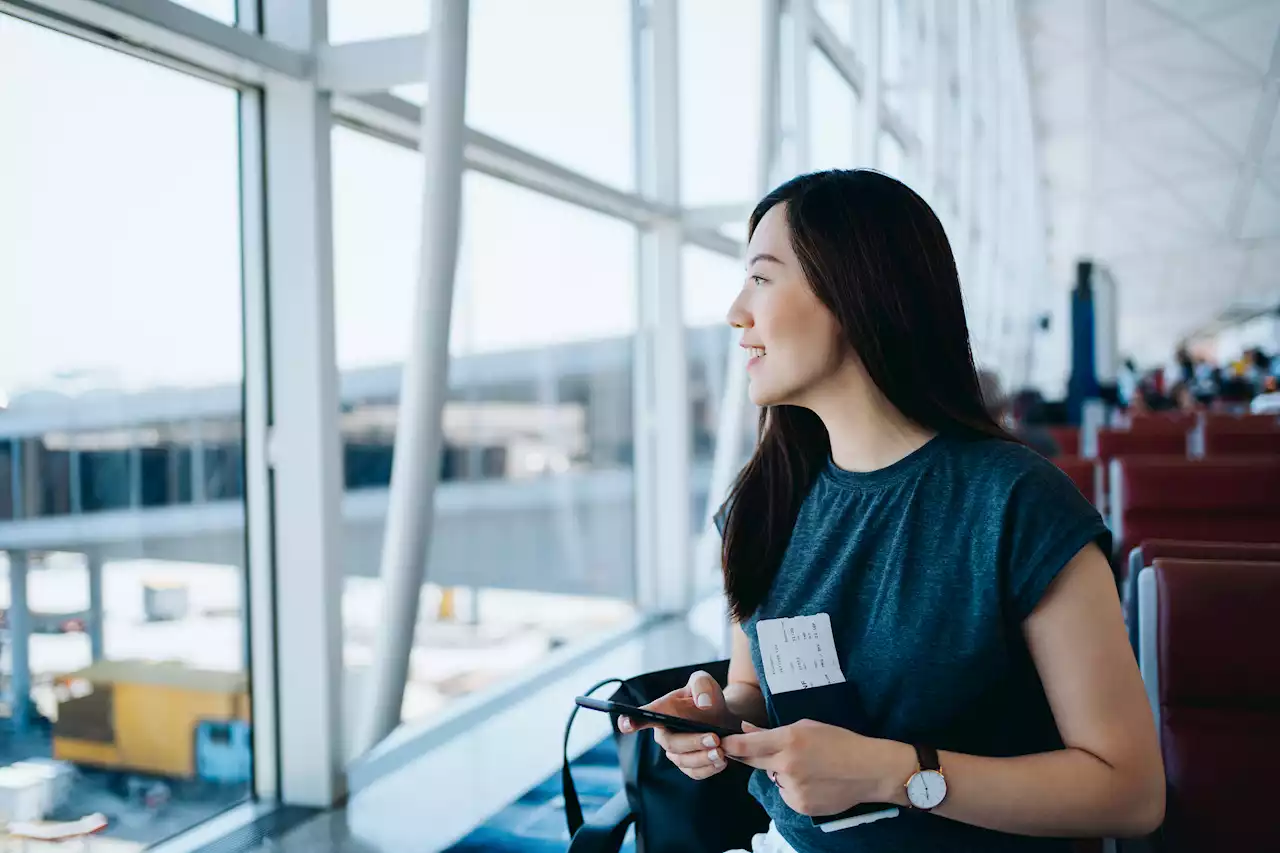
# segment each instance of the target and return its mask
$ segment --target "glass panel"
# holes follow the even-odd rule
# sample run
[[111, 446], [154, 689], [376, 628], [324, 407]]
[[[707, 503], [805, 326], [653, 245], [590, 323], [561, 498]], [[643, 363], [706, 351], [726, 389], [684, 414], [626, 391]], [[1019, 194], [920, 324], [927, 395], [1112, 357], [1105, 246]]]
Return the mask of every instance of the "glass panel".
[[336, 0], [328, 0], [329, 25], [329, 42], [334, 43], [369, 40], [418, 33], [429, 29], [431, 0]]
[[855, 12], [852, 0], [817, 0], [815, 5], [818, 13], [827, 24], [847, 43], [852, 44], [852, 36], [855, 30], [854, 16]]
[[241, 388], [243, 379], [237, 94], [234, 90], [0, 15], [0, 46], [6, 84], [0, 87], [0, 116], [23, 132], [0, 134], [0, 256], [0, 404], [0, 487], [0, 542], [20, 528], [31, 550], [0, 552], [0, 597], [6, 632], [0, 671], [6, 736], [0, 743], [0, 764], [15, 764], [10, 782], [38, 786], [41, 773], [58, 778], [57, 793], [26, 816], [68, 820], [99, 811], [113, 816], [104, 833], [130, 845], [149, 845], [202, 821], [247, 796], [250, 790], [249, 705], [244, 614], [245, 563], [243, 517], [199, 505], [206, 500], [243, 501]]
[[468, 68], [467, 121], [470, 126], [622, 189], [635, 187], [630, 7], [628, 0], [540, 0], [532, 3], [503, 0], [472, 0]]
[[882, 131], [878, 138], [878, 156], [879, 170], [898, 179], [906, 181], [904, 170], [906, 166], [906, 156], [902, 144], [890, 133]]
[[[633, 584], [632, 355], [635, 318], [636, 231], [630, 225], [470, 172], [465, 177], [462, 234], [450, 345], [450, 398], [446, 405], [435, 533], [403, 712], [406, 719], [431, 716], [454, 698], [496, 683], [535, 663], [552, 649], [628, 618]], [[417, 154], [339, 127], [333, 137], [338, 355], [344, 390], [342, 424], [347, 487], [371, 502], [368, 514], [348, 523], [346, 534], [351, 550], [343, 603], [347, 689], [358, 696], [378, 631], [380, 585], [377, 578], [396, 427], [399, 373], [408, 348], [417, 260], [421, 166]]]
[[[741, 264], [734, 259], [695, 246], [685, 245], [682, 254], [682, 273], [684, 282], [683, 307], [688, 334], [687, 345], [690, 370], [690, 399], [693, 428], [693, 456], [695, 467], [710, 463], [713, 457], [719, 409], [723, 397], [728, 340], [736, 333], [727, 325], [726, 316], [743, 283], [744, 275]], [[700, 518], [703, 511], [700, 501], [705, 501], [705, 482], [695, 502], [695, 518]]]
[[237, 19], [236, 0], [174, 0], [179, 4], [219, 21], [231, 25], [235, 25]]
[[[706, 518], [711, 469], [715, 451], [720, 414], [724, 399], [730, 347], [739, 340], [742, 332], [727, 326], [726, 317], [730, 306], [739, 293], [745, 277], [740, 260], [687, 244], [682, 250], [683, 306], [687, 330], [692, 461], [691, 482], [692, 531], [701, 531]], [[758, 410], [748, 402], [744, 407], [742, 454], [739, 463], [745, 463], [753, 445], [753, 425]], [[722, 581], [718, 571], [697, 574], [695, 592], [700, 595], [719, 589]], [[746, 369], [744, 357], [733, 359], [732, 369]], [[714, 500], [722, 500], [724, 495], [717, 495]]]
[[679, 62], [681, 93], [681, 181], [682, 203], [691, 206], [752, 202], [757, 194], [761, 29], [762, 13], [760, 0], [699, 0], [679, 3]]
[[815, 49], [810, 52], [809, 80], [810, 90], [810, 138], [811, 168], [815, 170], [835, 168], [852, 168], [858, 164], [855, 155], [857, 141], [856, 94], [824, 54]]

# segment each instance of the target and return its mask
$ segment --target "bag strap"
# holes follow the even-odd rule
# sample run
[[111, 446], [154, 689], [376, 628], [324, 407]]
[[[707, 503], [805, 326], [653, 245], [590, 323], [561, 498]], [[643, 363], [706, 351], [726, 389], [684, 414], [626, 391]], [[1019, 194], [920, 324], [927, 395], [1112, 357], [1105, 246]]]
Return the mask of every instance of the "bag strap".
[[[571, 839], [584, 822], [580, 801], [570, 772], [569, 749], [569, 740], [571, 728], [580, 706], [574, 705], [565, 726], [563, 746], [562, 790], [569, 833]], [[600, 688], [613, 683], [621, 684], [623, 680], [619, 678], [611, 678], [600, 681], [582, 695], [589, 696]]]

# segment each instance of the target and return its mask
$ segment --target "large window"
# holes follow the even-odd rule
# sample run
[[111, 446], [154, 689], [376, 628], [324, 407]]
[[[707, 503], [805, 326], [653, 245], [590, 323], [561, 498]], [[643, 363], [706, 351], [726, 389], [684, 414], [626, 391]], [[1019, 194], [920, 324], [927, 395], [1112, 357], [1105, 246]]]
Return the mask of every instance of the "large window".
[[[636, 321], [636, 231], [627, 224], [470, 172], [464, 177], [463, 220], [450, 345], [450, 400], [446, 403], [436, 522], [404, 710], [405, 718], [428, 717], [454, 697], [499, 682], [558, 646], [629, 616], [633, 584], [632, 343]], [[419, 241], [421, 167], [417, 153], [339, 127], [334, 134], [336, 296], [339, 364], [344, 389], [342, 422], [346, 485], [355, 503], [347, 521], [348, 573], [343, 608], [348, 684], [357, 692], [373, 650], [379, 615], [379, 559], [398, 412], [399, 371], [408, 350]]]
[[[679, 3], [679, 57], [681, 96], [681, 203], [691, 206], [752, 202], [757, 194], [761, 31], [762, 15], [760, 0], [702, 0]], [[735, 239], [741, 239], [745, 229], [737, 224], [729, 230]]]
[[811, 168], [815, 170], [837, 168], [847, 169], [860, 165], [855, 154], [857, 145], [856, 94], [827, 58], [815, 48], [810, 52], [809, 70], [810, 102], [809, 116]]
[[106, 834], [143, 843], [155, 842], [248, 795], [250, 780], [250, 727], [244, 616], [246, 567], [244, 541], [241, 383], [243, 378], [237, 91], [227, 88], [0, 15], [0, 111], [7, 129], [0, 137], [0, 432], [0, 599], [4, 607], [3, 687], [9, 736], [0, 741], [0, 761], [36, 778], [50, 766], [69, 783], [63, 795], [41, 805], [39, 816], [62, 820], [101, 810], [114, 816]]
[[506, 0], [472, 0], [468, 67], [467, 122], [471, 126], [609, 184], [625, 188], [635, 186], [632, 94], [631, 19], [630, 0], [539, 0], [535, 3]]

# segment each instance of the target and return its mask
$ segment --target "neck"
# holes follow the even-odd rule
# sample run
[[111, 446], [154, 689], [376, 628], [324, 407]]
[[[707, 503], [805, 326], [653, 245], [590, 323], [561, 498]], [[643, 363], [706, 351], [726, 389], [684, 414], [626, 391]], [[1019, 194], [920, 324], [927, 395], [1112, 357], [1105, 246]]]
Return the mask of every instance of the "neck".
[[936, 434], [906, 418], [865, 375], [852, 375], [835, 382], [829, 392], [815, 394], [805, 405], [816, 413], [828, 431], [833, 460], [837, 466], [847, 471], [864, 472], [878, 470], [893, 464], [926, 444]]

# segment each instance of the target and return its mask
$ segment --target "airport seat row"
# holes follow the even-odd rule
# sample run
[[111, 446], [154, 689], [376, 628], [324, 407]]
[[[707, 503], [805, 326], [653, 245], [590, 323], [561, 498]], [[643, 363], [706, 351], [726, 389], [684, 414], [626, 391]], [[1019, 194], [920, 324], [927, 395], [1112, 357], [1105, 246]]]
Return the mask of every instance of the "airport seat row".
[[[1233, 423], [1232, 441], [1264, 436], [1257, 455], [1214, 453], [1214, 432], [1203, 419], [1197, 431], [1183, 433], [1181, 424], [1158, 426], [1143, 424], [1110, 444], [1101, 432], [1093, 469], [1067, 462], [1063, 467], [1080, 485], [1092, 473], [1096, 499], [1105, 504], [1114, 539], [1126, 621], [1157, 724], [1167, 777], [1166, 821], [1151, 842], [1157, 850], [1280, 849], [1280, 824], [1267, 812], [1267, 795], [1249, 781], [1280, 757], [1280, 655], [1275, 654], [1270, 625], [1280, 605], [1280, 445], [1271, 446], [1274, 425], [1253, 419]], [[1179, 453], [1160, 454], [1188, 438], [1204, 440], [1201, 459], [1192, 443]]]
[[[1162, 829], [1149, 841], [1161, 853], [1219, 850], [1280, 850], [1280, 823], [1273, 813], [1267, 777], [1280, 760], [1280, 658], [1274, 646], [1275, 613], [1280, 612], [1280, 561], [1185, 559], [1157, 556], [1138, 575], [1139, 662], [1160, 739], [1167, 780], [1166, 816]], [[1167, 543], [1143, 542], [1143, 554], [1166, 553], [1180, 549]]]

